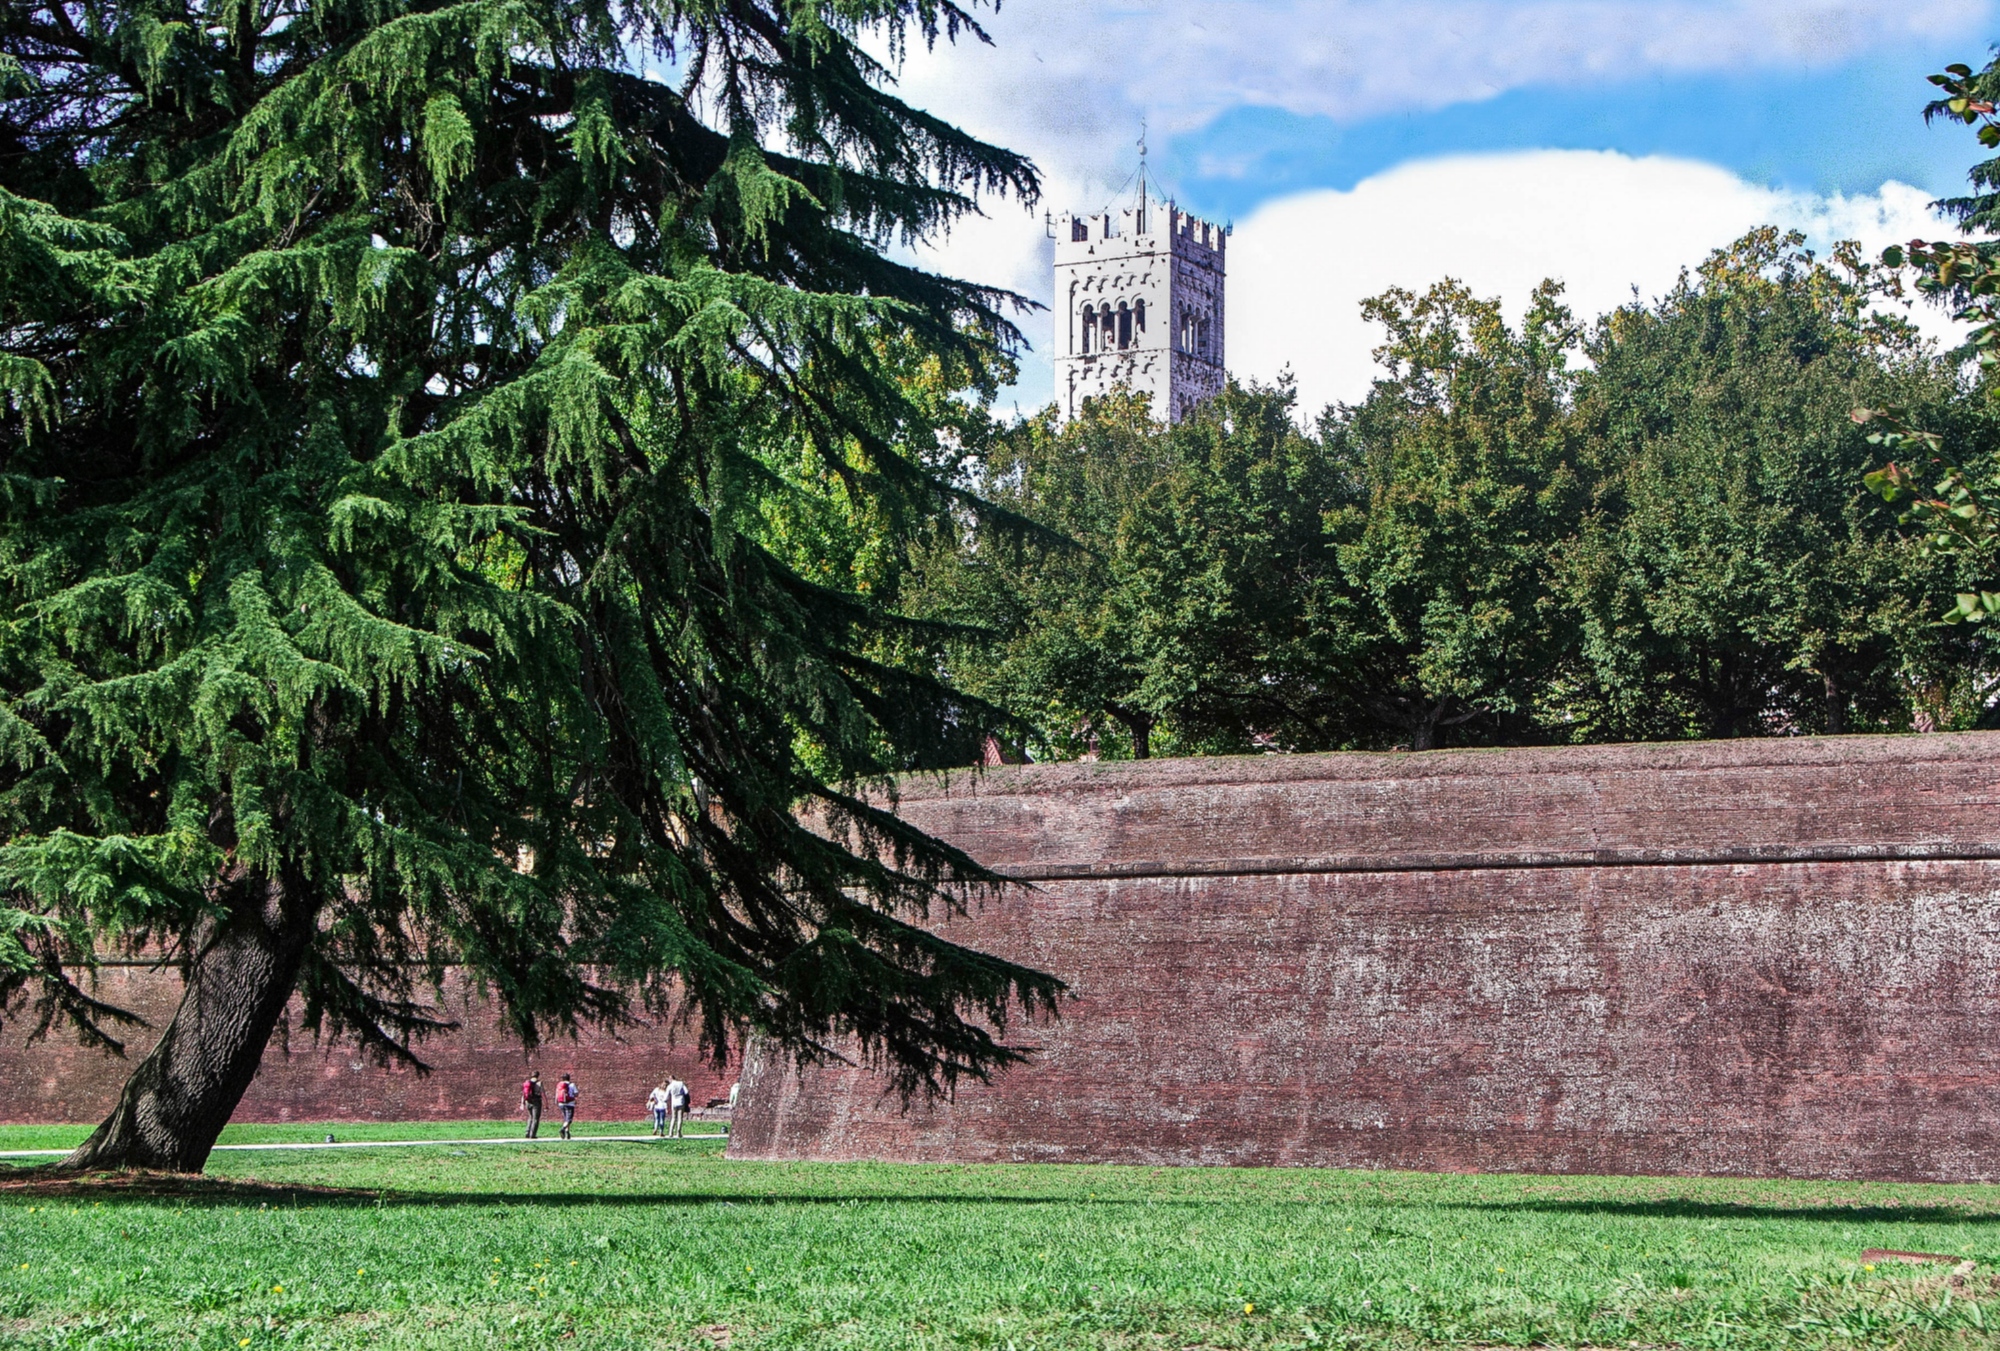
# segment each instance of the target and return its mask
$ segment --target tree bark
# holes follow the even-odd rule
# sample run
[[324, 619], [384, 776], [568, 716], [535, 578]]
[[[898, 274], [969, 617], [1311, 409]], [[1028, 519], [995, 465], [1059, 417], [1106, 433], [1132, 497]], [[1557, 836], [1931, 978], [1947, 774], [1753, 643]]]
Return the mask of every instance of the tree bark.
[[270, 1036], [290, 998], [315, 931], [317, 907], [301, 877], [244, 877], [230, 884], [227, 916], [214, 926], [187, 967], [183, 999], [159, 1043], [129, 1077], [111, 1114], [81, 1146], [61, 1162], [61, 1169], [143, 1168], [198, 1173], [255, 1075]]
[[1134, 760], [1150, 759], [1150, 735], [1157, 719], [1150, 713], [1118, 703], [1108, 703], [1105, 709], [1126, 727], [1132, 738]]

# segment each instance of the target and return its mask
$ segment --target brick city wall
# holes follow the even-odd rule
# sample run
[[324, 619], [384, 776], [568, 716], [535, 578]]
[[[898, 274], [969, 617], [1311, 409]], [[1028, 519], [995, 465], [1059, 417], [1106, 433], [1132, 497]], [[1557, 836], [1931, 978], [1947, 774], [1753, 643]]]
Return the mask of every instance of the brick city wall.
[[[599, 1032], [547, 1042], [531, 1055], [498, 1022], [493, 1009], [460, 980], [448, 979], [440, 1008], [461, 1027], [424, 1042], [421, 1052], [434, 1071], [425, 1076], [405, 1067], [381, 1065], [357, 1053], [351, 1043], [323, 1044], [297, 1033], [283, 1046], [276, 1037], [234, 1119], [247, 1122], [493, 1119], [519, 1114], [519, 1086], [530, 1063], [541, 1071], [546, 1086], [570, 1071], [584, 1091], [579, 1115], [586, 1120], [641, 1121], [648, 1090], [675, 1071], [690, 1085], [696, 1107], [726, 1095], [735, 1072], [719, 1073], [699, 1061], [691, 1035], [675, 1038], [660, 1028], [626, 1028], [617, 1038]], [[129, 1032], [125, 1060], [83, 1048], [61, 1030], [31, 1046], [24, 1040], [30, 1024], [14, 1016], [0, 1032], [0, 1122], [95, 1122], [110, 1112], [124, 1079], [170, 1021], [181, 993], [178, 974], [149, 967], [102, 967], [95, 994], [144, 1016], [152, 1027]]]
[[944, 1107], [903, 1113], [859, 1070], [795, 1071], [752, 1051], [730, 1153], [747, 1158], [1099, 1161], [1918, 1179], [2000, 1179], [2000, 733], [1394, 755], [1348, 755], [1004, 768], [905, 789], [903, 814], [1031, 885], [944, 926], [954, 938], [1060, 974], [1073, 989], [1060, 1021], [1010, 1030], [1034, 1061]]

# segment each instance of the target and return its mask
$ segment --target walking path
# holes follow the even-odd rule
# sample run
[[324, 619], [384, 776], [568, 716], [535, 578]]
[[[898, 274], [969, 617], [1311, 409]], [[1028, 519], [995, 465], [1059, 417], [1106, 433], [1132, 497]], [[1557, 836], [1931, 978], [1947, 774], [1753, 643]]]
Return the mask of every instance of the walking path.
[[[530, 1139], [519, 1137], [472, 1139], [454, 1139], [264, 1143], [215, 1145], [214, 1152], [272, 1150], [322, 1150], [437, 1146], [581, 1144], [602, 1142], [683, 1143], [701, 1140], [727, 1140], [727, 1133], [707, 1133], [674, 1138], [665, 1138], [647, 1135], [574, 1136], [566, 1142], [555, 1136]], [[73, 1149], [0, 1150], [0, 1158], [61, 1157], [71, 1153]]]

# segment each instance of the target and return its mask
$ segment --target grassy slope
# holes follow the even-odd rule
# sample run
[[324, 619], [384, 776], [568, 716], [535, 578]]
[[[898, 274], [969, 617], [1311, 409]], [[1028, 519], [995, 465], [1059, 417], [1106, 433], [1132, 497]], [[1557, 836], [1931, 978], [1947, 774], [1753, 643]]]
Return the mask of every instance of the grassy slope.
[[[219, 1155], [213, 1174], [237, 1184], [146, 1196], [110, 1186], [52, 1189], [15, 1170], [0, 1185], [0, 1339], [13, 1345], [486, 1347], [491, 1345], [819, 1347], [1236, 1347], [1383, 1341], [1853, 1345], [1985, 1340], [1978, 1303], [2000, 1254], [2000, 1189], [1185, 1169], [730, 1164], [717, 1146], [612, 1145], [576, 1149], [503, 1147]], [[1869, 1245], [1960, 1253], [1982, 1262], [1969, 1288], [1947, 1298], [1943, 1268], [1863, 1270], [1858, 1253]]]

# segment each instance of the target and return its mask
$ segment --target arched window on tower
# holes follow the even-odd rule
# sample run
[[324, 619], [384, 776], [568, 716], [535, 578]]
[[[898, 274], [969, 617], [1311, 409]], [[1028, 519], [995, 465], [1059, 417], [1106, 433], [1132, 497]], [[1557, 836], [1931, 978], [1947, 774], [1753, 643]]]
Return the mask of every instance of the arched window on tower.
[[1096, 310], [1093, 306], [1085, 304], [1082, 315], [1081, 352], [1087, 354], [1095, 349], [1097, 322]]
[[1133, 333], [1131, 312], [1128, 305], [1121, 302], [1117, 312], [1117, 347], [1122, 350], [1131, 346]]
[[1146, 303], [1141, 299], [1133, 303], [1133, 328], [1136, 340], [1136, 335], [1143, 335], [1145, 327]]

